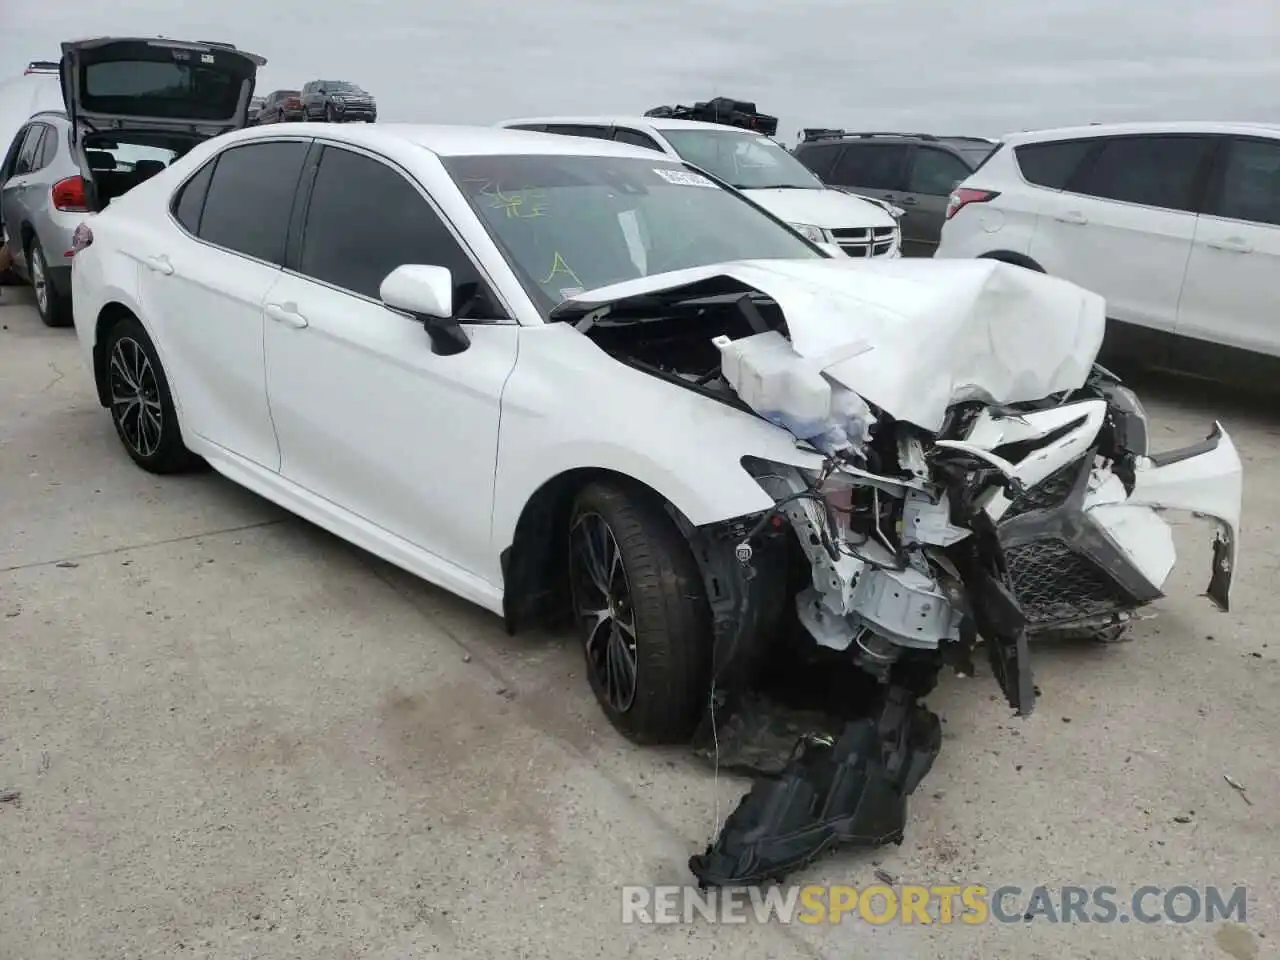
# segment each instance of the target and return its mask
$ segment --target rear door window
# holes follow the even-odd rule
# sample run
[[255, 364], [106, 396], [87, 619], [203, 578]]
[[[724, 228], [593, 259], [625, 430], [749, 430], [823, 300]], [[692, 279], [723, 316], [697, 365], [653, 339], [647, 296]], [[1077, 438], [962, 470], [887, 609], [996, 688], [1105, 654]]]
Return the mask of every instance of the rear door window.
[[832, 170], [831, 183], [874, 190], [896, 190], [903, 189], [909, 146], [896, 144], [852, 144], [848, 144]]
[[384, 277], [403, 264], [441, 265], [452, 271], [459, 307], [471, 299], [474, 315], [492, 318], [500, 315], [476, 267], [440, 216], [410, 181], [401, 172], [371, 157], [331, 146], [324, 149], [309, 202], [297, 271], [303, 275], [378, 301]]
[[1234, 139], [1229, 142], [1221, 178], [1205, 212], [1221, 217], [1261, 224], [1280, 225], [1280, 141], [1268, 141], [1248, 139]]
[[28, 127], [22, 145], [19, 150], [13, 170], [11, 175], [19, 175], [31, 172], [39, 152], [40, 142], [44, 134], [45, 124], [33, 123]]
[[52, 163], [57, 155], [60, 135], [57, 128], [50, 126], [47, 130], [41, 144], [41, 151], [38, 161], [38, 168], [42, 169]]
[[277, 265], [283, 264], [287, 233], [295, 193], [309, 145], [303, 141], [275, 141], [232, 147], [218, 156], [199, 223], [198, 236], [204, 241]]
[[957, 184], [969, 175], [970, 169], [962, 160], [949, 152], [932, 147], [917, 147], [907, 192], [931, 196], [948, 196]]
[[1014, 158], [1023, 176], [1029, 183], [1057, 190], [1065, 189], [1083, 160], [1097, 141], [1093, 139], [1080, 139], [1024, 144], [1014, 147]]
[[1081, 173], [1081, 184], [1070, 186], [1073, 191], [1096, 197], [1173, 210], [1196, 212], [1198, 201], [1197, 190], [1213, 141], [1208, 137], [1168, 135], [1111, 138], [1104, 140], [1097, 155]]

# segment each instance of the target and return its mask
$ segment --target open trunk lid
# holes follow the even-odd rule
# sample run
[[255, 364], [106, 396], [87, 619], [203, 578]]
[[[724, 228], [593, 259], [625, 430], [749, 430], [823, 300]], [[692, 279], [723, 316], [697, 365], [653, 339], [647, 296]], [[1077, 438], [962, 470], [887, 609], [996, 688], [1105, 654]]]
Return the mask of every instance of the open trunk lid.
[[157, 38], [122, 38], [108, 37], [62, 43], [60, 74], [63, 98], [76, 142], [84, 131], [129, 130], [190, 133], [207, 138], [245, 127], [258, 69], [266, 63], [265, 58], [214, 42], [190, 42]]

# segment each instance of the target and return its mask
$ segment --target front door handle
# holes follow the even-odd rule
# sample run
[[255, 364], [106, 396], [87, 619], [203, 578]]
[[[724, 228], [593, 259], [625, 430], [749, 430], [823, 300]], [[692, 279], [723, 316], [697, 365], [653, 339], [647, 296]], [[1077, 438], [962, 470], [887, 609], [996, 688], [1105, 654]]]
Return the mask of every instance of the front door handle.
[[270, 303], [265, 306], [265, 313], [271, 319], [296, 329], [308, 327], [308, 320], [296, 311], [296, 305], [292, 303], [284, 304]]
[[908, 206], [916, 205], [918, 202], [917, 198], [913, 196], [904, 196], [896, 201], [899, 205]]
[[1210, 248], [1239, 253], [1248, 253], [1252, 252], [1253, 247], [1242, 238], [1238, 237], [1228, 237], [1228, 238], [1217, 240], [1206, 241], [1206, 245]]
[[165, 275], [173, 275], [174, 269], [167, 256], [163, 255], [158, 256], [148, 256], [145, 261], [146, 266], [155, 272]]
[[1079, 211], [1068, 211], [1055, 216], [1054, 219], [1063, 223], [1083, 225], [1088, 223], [1088, 219]]

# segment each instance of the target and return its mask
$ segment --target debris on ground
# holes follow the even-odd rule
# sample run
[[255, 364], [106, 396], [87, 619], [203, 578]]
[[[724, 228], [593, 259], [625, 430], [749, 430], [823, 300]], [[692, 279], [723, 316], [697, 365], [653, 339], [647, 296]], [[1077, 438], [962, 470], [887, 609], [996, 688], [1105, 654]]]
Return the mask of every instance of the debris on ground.
[[18, 790], [4, 790], [0, 792], [0, 803], [8, 803], [21, 804], [21, 792]]
[[874, 877], [882, 883], [889, 886], [895, 886], [898, 879], [888, 872], [881, 868], [874, 869]]
[[1229, 774], [1224, 774], [1224, 780], [1235, 790], [1239, 793], [1241, 797], [1247, 804], [1252, 805], [1252, 802], [1247, 795], [1246, 787], [1237, 781]]
[[885, 695], [878, 716], [849, 722], [839, 737], [811, 735], [800, 738], [780, 776], [758, 778], [707, 851], [690, 859], [689, 867], [703, 888], [757, 884], [769, 880], [779, 881], [840, 844], [875, 846], [903, 842], [908, 797], [930, 769], [941, 745], [941, 721], [905, 686], [892, 686]]

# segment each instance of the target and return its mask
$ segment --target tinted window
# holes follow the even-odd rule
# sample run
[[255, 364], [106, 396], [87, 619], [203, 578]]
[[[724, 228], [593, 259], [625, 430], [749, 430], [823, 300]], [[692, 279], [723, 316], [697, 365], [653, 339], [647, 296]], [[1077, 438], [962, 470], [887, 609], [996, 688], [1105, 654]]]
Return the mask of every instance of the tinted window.
[[608, 139], [609, 128], [605, 127], [589, 125], [559, 124], [550, 124], [545, 127], [546, 132], [564, 135], [602, 139]]
[[288, 141], [261, 143], [231, 148], [219, 155], [198, 230], [201, 239], [276, 264], [282, 264], [289, 219], [295, 191], [308, 147], [305, 142]]
[[1058, 190], [1064, 189], [1086, 155], [1097, 141], [1093, 140], [1067, 140], [1062, 141], [1026, 144], [1014, 147], [1014, 157], [1023, 176], [1030, 183]]
[[[298, 272], [377, 300], [382, 279], [402, 264], [425, 264], [450, 268], [457, 286], [476, 284], [476, 292], [484, 292], [477, 270], [433, 208], [401, 173], [371, 158], [340, 149], [326, 148], [321, 160], [308, 210]], [[492, 302], [484, 302], [472, 315], [496, 316]], [[459, 302], [472, 291], [458, 291]]]
[[814, 145], [804, 145], [795, 150], [795, 156], [807, 167], [818, 176], [825, 180], [830, 179], [833, 166], [840, 153], [843, 144], [837, 143]]
[[175, 61], [112, 59], [82, 67], [82, 97], [86, 109], [94, 112], [225, 121], [235, 114], [241, 92], [241, 77], [227, 70]]
[[909, 192], [928, 195], [943, 196], [949, 195], [958, 182], [966, 178], [970, 172], [969, 167], [961, 160], [949, 152], [930, 147], [921, 146], [917, 150], [908, 187]]
[[209, 184], [215, 168], [215, 162], [209, 162], [180, 189], [172, 205], [172, 210], [176, 219], [193, 235], [199, 235], [200, 221]]
[[905, 163], [908, 153], [908, 147], [904, 145], [890, 145], [848, 144], [836, 163], [830, 178], [831, 182], [842, 185], [877, 190], [894, 190], [902, 188]]
[[615, 129], [614, 139], [619, 142], [661, 151], [659, 145], [650, 137], [640, 132], [624, 128]]
[[27, 130], [13, 170], [13, 175], [27, 173], [31, 171], [44, 130], [44, 124], [32, 124]]
[[1198, 174], [1211, 142], [1208, 138], [1165, 136], [1150, 136], [1112, 139], [1106, 140], [1088, 172], [1079, 192], [1098, 197], [1175, 210], [1194, 210], [1194, 189]]
[[1219, 216], [1257, 223], [1280, 225], [1280, 141], [1232, 140], [1229, 145], [1221, 182], [1208, 212]]

